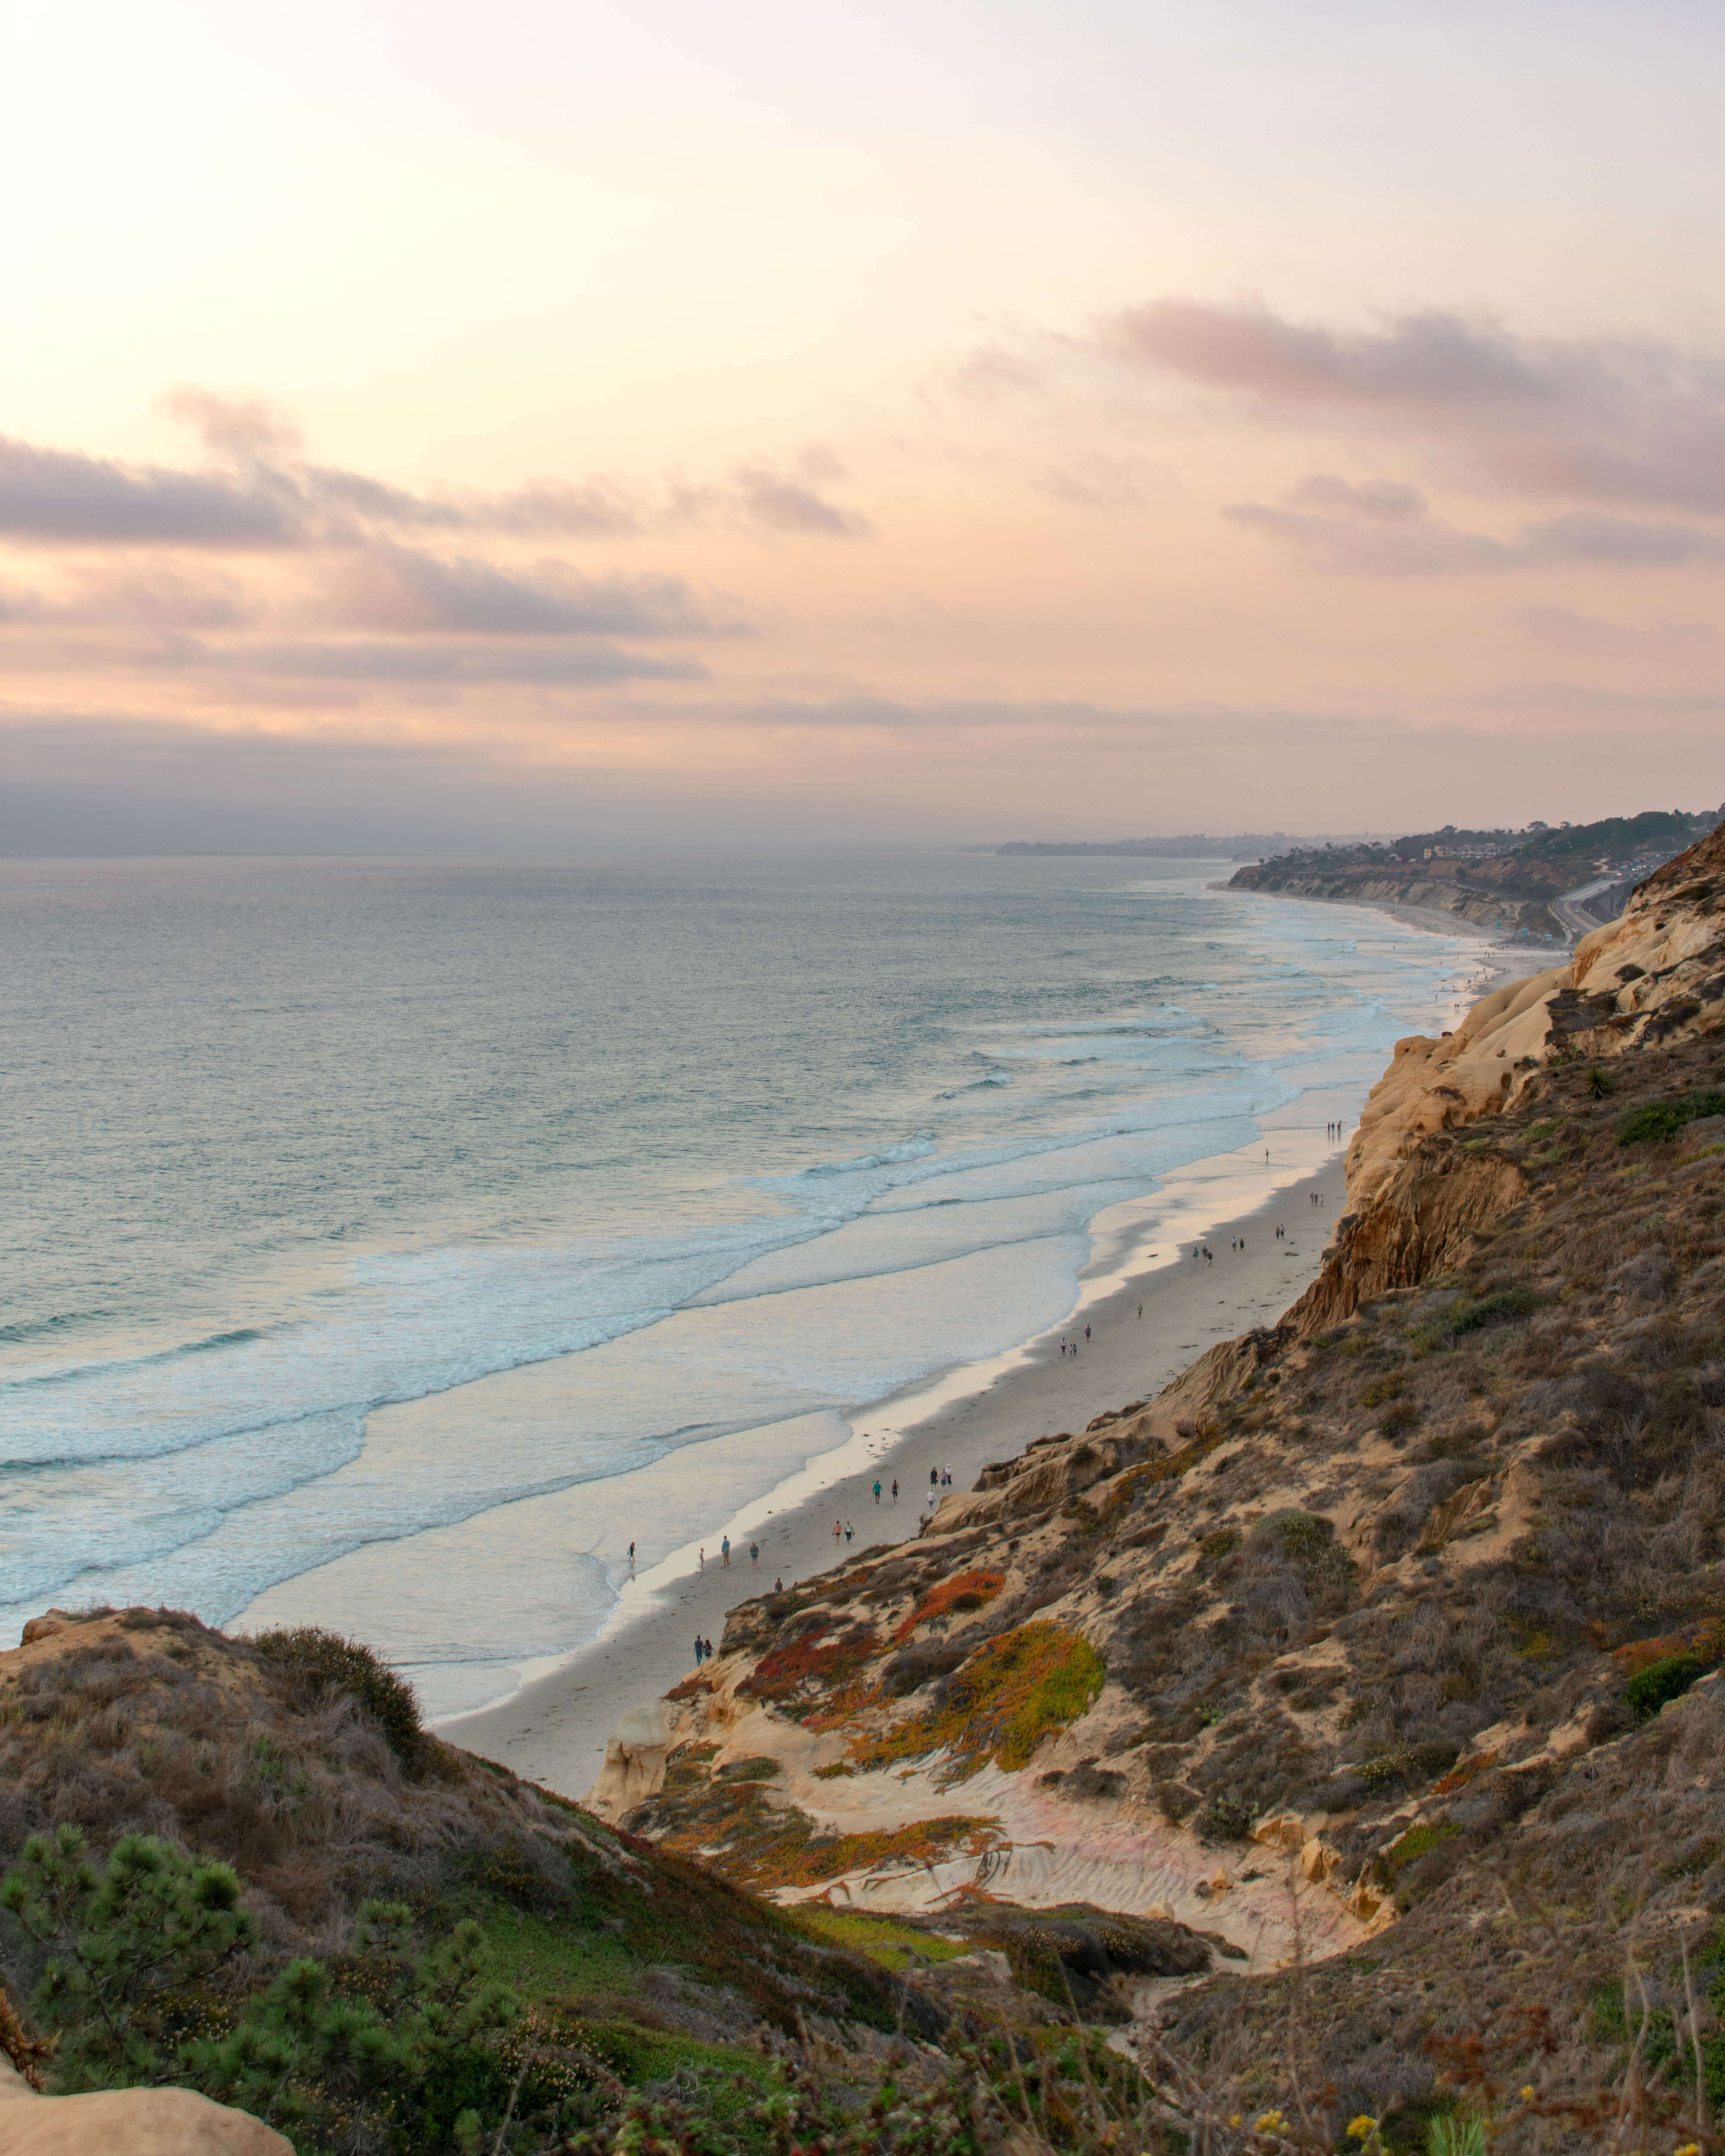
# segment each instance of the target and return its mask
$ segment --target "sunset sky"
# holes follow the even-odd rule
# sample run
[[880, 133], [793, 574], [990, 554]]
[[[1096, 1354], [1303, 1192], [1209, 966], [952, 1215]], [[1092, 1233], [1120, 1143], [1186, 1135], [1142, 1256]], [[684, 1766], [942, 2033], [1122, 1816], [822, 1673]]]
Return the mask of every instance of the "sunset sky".
[[1216, 0], [624, 2], [60, 3], [13, 18], [0, 94], [0, 766], [16, 789], [1, 828], [262, 847], [944, 840], [1272, 828], [1329, 831], [1717, 804], [1725, 789], [1724, 11], [1697, 0]]

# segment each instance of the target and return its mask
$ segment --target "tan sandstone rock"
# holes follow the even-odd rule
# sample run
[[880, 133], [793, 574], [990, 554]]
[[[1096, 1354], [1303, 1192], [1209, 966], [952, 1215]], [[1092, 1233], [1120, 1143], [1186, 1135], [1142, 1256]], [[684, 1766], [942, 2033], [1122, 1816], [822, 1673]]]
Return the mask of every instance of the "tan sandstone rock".
[[1397, 1044], [1390, 1068], [1373, 1090], [1347, 1156], [1348, 1203], [1354, 1212], [1370, 1206], [1424, 1137], [1498, 1112], [1558, 1053], [1607, 1058], [1641, 1043], [1678, 1041], [1707, 1030], [1725, 1018], [1725, 825], [1722, 825], [1639, 886], [1622, 917], [1580, 939], [1566, 964], [1496, 990], [1470, 1009], [1457, 1029], [1435, 1040], [1414, 1035]]
[[627, 1711], [608, 1741], [605, 1763], [586, 1800], [589, 1808], [603, 1818], [614, 1823], [663, 1789], [670, 1735], [662, 1707], [656, 1702]]
[[38, 2095], [6, 2061], [0, 2059], [0, 2149], [7, 2156], [294, 2156], [290, 2142], [251, 2116], [183, 2089], [147, 2089], [95, 2092], [59, 2097]]

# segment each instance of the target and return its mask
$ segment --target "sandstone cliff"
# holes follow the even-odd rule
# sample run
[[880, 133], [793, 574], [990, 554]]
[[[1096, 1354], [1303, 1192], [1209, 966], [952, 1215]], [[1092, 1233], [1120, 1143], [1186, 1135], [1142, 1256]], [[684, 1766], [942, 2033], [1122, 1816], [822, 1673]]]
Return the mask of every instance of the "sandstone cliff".
[[[1208, 1977], [1118, 1978], [1111, 1999], [1143, 2043], [1219, 2046], [1216, 2000], [1246, 2030], [1284, 1963], [1317, 1971], [1342, 2022], [1368, 1994], [1372, 2041], [1301, 2037], [1346, 2112], [1436, 2100], [1427, 2036], [1484, 2028], [1524, 2073], [1529, 2013], [1565, 2031], [1542, 2072], [1578, 2118], [1587, 2079], [1625, 2071], [1585, 2002], [1620, 1965], [1625, 1906], [1666, 1940], [1725, 1895], [1725, 1825], [1709, 1793], [1725, 1739], [1713, 1679], [1644, 1727], [1635, 1672], [1671, 1671], [1677, 1691], [1725, 1647], [1725, 837], [1713, 836], [1641, 889], [1629, 914], [1548, 975], [1486, 999], [1452, 1036], [1401, 1044], [1350, 1156], [1350, 1208], [1322, 1279], [1281, 1324], [1214, 1350], [1163, 1394], [1035, 1445], [944, 1503], [927, 1535], [735, 1613], [715, 1665], [672, 1694], [663, 1781], [627, 1823], [783, 1902], [890, 1913], [940, 1933], [970, 1910], [1088, 1908], [1183, 1925], [1221, 1957]], [[1561, 1943], [1540, 1943], [1517, 1912], [1562, 1887]], [[1574, 1843], [1563, 1821], [1597, 1804], [1609, 1834]], [[1539, 2097], [1507, 2144], [1544, 2147]], [[1689, 1775], [1665, 1825], [1651, 1808], [1668, 1775]], [[1696, 1870], [1658, 1871], [1673, 1833]]]
[[1584, 937], [1564, 964], [1496, 991], [1473, 1007], [1458, 1028], [1436, 1040], [1413, 1036], [1397, 1044], [1390, 1068], [1373, 1091], [1347, 1158], [1350, 1205], [1358, 1210], [1374, 1200], [1399, 1163], [1428, 1134], [1501, 1112], [1553, 1061], [1615, 1057], [1638, 1046], [1679, 1041], [1714, 1033], [1725, 1020], [1725, 825], [1640, 886], [1622, 919]]

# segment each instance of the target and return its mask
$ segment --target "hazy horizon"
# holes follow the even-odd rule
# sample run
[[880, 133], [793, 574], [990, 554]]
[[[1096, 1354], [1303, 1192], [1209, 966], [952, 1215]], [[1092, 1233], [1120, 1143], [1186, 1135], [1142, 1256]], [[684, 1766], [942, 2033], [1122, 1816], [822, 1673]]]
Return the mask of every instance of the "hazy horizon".
[[1692, 3], [1416, 6], [1402, 0], [979, 8], [619, 0], [571, 14], [526, 0], [473, 13], [395, 0], [268, 11], [74, 0], [18, 26], [1, 100], [0, 162], [30, 213], [0, 236], [9, 329], [0, 351], [0, 750], [9, 845], [115, 845], [141, 834], [202, 849], [966, 844], [1181, 830], [1403, 829], [1599, 816], [1721, 795], [1718, 582], [1725, 563], [1725, 322], [1706, 275], [1725, 229], [1713, 123], [1725, 75], [1725, 18]]

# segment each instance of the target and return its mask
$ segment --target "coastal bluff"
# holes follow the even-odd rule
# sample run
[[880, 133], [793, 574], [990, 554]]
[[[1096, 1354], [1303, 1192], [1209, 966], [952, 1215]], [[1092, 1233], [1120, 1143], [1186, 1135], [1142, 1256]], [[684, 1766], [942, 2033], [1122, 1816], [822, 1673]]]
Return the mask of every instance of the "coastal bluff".
[[[788, 1907], [816, 1905], [973, 1933], [980, 1912], [1077, 1910], [1176, 1923], [1213, 1944], [1211, 1974], [1119, 1989], [1125, 2010], [1163, 2040], [1214, 2015], [1219, 1983], [1245, 2022], [1271, 2015], [1277, 1971], [1298, 1966], [1340, 2015], [1363, 1984], [1409, 2092], [1435, 2086], [1421, 2033], [1494, 2015], [1505, 2046], [1517, 2011], [1586, 2018], [1582, 1986], [1609, 1982], [1628, 1880], [1656, 1928], [1725, 1891], [1716, 1841], [1661, 1886], [1657, 1852], [1706, 1829], [1725, 1731], [1716, 1664], [1725, 1645], [1725, 1598], [1716, 1583], [1725, 1499], [1725, 835], [1716, 831], [1640, 886], [1622, 919], [1586, 937], [1561, 967], [1486, 997], [1450, 1034], [1400, 1043], [1348, 1153], [1348, 1201], [1318, 1281], [1277, 1322], [1211, 1351], [1157, 1397], [1046, 1438], [945, 1501], [921, 1539], [883, 1547], [732, 1613], [715, 1661], [670, 1692], [663, 1782], [622, 1824]], [[1564, 1902], [1562, 1952], [1536, 1953], [1517, 1908]], [[1568, 2088], [1603, 2067], [1578, 2035]], [[1591, 1825], [1579, 1850], [1562, 1823], [1581, 1805]]]
[[1450, 1035], [1402, 1044], [1349, 1152], [1348, 1203], [1314, 1284], [1276, 1319], [1210, 1348], [1170, 1382], [991, 1463], [911, 1540], [881, 1543], [731, 1612], [716, 1658], [619, 1727], [587, 1804], [442, 1741], [399, 1675], [361, 1644], [311, 1625], [235, 1638], [167, 1609], [45, 1611], [0, 1665], [0, 2145], [84, 2156], [90, 2120], [117, 2146], [355, 2156], [619, 2156], [653, 2148], [879, 2156], [968, 2146], [988, 2156], [1194, 2146], [1333, 2150], [1360, 2122], [1397, 2156], [1481, 2119], [1513, 2156], [1696, 2140], [1725, 2076], [1725, 841], [1713, 836], [1647, 881], [1623, 918], [1545, 976], [1482, 1002]]

